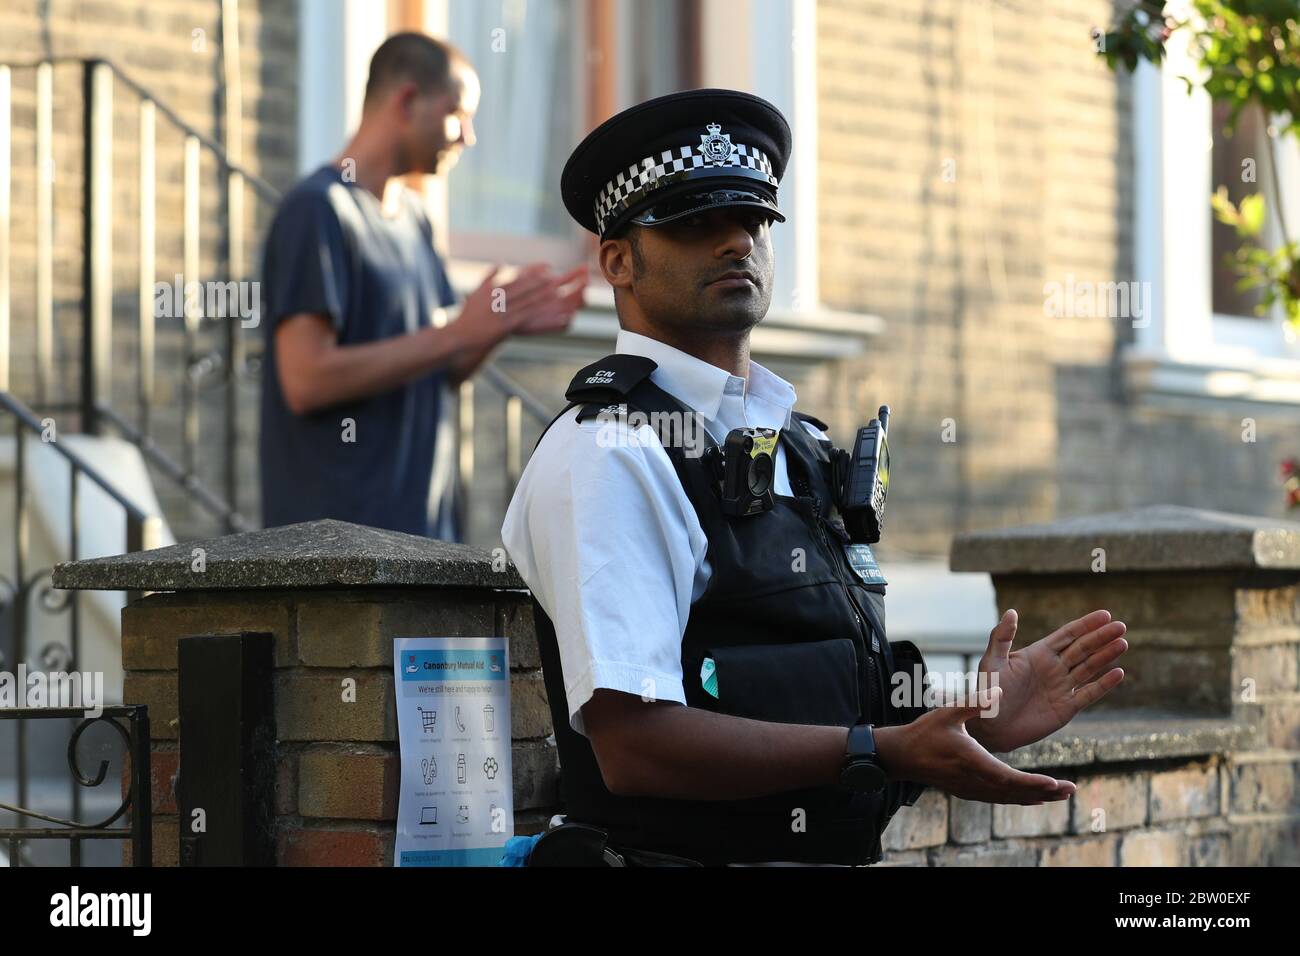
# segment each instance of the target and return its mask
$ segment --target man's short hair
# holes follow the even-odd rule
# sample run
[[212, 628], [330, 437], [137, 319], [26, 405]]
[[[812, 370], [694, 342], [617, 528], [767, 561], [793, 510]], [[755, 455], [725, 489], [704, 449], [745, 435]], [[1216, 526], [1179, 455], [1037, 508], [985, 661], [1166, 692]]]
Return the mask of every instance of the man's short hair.
[[370, 62], [364, 102], [369, 104], [382, 94], [400, 83], [413, 81], [422, 93], [441, 92], [449, 88], [453, 68], [470, 65], [468, 58], [451, 44], [419, 32], [409, 31], [394, 34], [386, 39], [374, 53]]

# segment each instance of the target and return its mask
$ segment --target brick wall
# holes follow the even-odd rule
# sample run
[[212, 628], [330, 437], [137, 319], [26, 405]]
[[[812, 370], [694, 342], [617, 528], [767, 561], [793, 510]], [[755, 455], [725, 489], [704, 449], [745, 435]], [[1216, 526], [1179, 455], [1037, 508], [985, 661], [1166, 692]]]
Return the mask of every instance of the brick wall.
[[[1112, 19], [1112, 0], [1058, 0], [1030, 6], [931, 0], [909, 8], [874, 0], [818, 0], [821, 295], [828, 306], [880, 314], [890, 328], [863, 359], [792, 370], [803, 407], [827, 419], [844, 436], [883, 401], [894, 406], [895, 474], [887, 550], [941, 555], [956, 531], [1168, 501], [1260, 514], [1281, 514], [1276, 460], [1294, 451], [1291, 410], [1187, 402], [1159, 405], [1125, 393], [1112, 358], [1126, 333], [1106, 319], [1044, 317], [1044, 283], [1132, 278], [1131, 86], [1094, 59], [1089, 29]], [[111, 57], [201, 131], [222, 142], [219, 2], [180, 0], [160, 7], [119, 0], [46, 3], [16, 0], [0, 11], [0, 61], [32, 60], [44, 54]], [[249, 0], [241, 5], [246, 164], [281, 189], [293, 182], [297, 99], [297, 6]], [[56, 399], [75, 394], [80, 348], [80, 76], [75, 67], [59, 67], [55, 85]], [[114, 166], [115, 403], [134, 412], [136, 103], [118, 86]], [[34, 78], [30, 71], [14, 72], [14, 375], [17, 394], [32, 399], [34, 219]], [[158, 275], [180, 271], [180, 139], [159, 121]], [[160, 399], [154, 422], [163, 448], [180, 449], [179, 330], [176, 320], [163, 320], [158, 337]], [[256, 519], [257, 375], [241, 386], [240, 507]], [[222, 276], [223, 206], [214, 164], [204, 157], [203, 240], [204, 274]], [[205, 480], [219, 487], [222, 456], [217, 429], [225, 388], [218, 381], [203, 397], [204, 444], [198, 467]], [[159, 474], [155, 486], [180, 537], [214, 534], [218, 527]], [[499, 430], [478, 443], [480, 499], [502, 501]], [[537, 393], [552, 405], [577, 362], [536, 363]], [[253, 265], [271, 208], [249, 195], [248, 251]], [[479, 510], [469, 539], [495, 544], [501, 512], [499, 506]], [[1241, 418], [1257, 419], [1258, 442], [1241, 442]], [[204, 347], [219, 345], [221, 328], [214, 322], [203, 332]], [[484, 401], [478, 417], [488, 423], [500, 410]], [[956, 441], [943, 440], [950, 419]], [[260, 333], [246, 334], [255, 352]]]
[[[179, 834], [174, 785], [184, 733], [178, 722], [176, 640], [187, 633], [269, 632], [275, 638], [276, 858], [280, 865], [391, 865], [400, 767], [396, 738], [391, 641], [415, 633], [509, 636], [510, 646], [515, 827], [518, 834], [538, 833], [559, 805], [557, 761], [530, 609], [511, 592], [426, 591], [368, 591], [154, 594], [122, 612], [128, 700], [149, 705], [153, 736], [152, 789], [155, 865], [177, 865]], [[1128, 742], [1072, 724], [1080, 736], [1011, 755], [1013, 766], [1076, 781], [1078, 792], [1066, 802], [1024, 807], [971, 802], [931, 789], [896, 815], [883, 837], [886, 865], [1165, 866], [1294, 865], [1300, 862], [1300, 752], [1295, 588], [1238, 591], [1233, 680], [1266, 674], [1249, 704], [1237, 707], [1243, 725], [1201, 749], [1192, 739], [1204, 731], [1193, 723], [1146, 725], [1138, 718], [1127, 727]], [[356, 703], [341, 702], [340, 681], [356, 679]], [[1050, 600], [1025, 594], [1018, 603], [1030, 613]], [[1246, 722], [1258, 722], [1258, 737], [1247, 731]], [[1140, 644], [1142, 627], [1129, 632]]]
[[1156, 767], [1120, 767], [1106, 773], [1079, 774], [1070, 768], [1053, 768], [1050, 773], [1076, 781], [1079, 790], [1069, 800], [1036, 806], [996, 805], [966, 801], [934, 790], [925, 792], [914, 807], [901, 809], [884, 836], [885, 866], [930, 865], [995, 866], [1182, 866], [1279, 865], [1295, 861], [1295, 824], [1273, 824], [1270, 830], [1233, 830], [1228, 816], [1252, 811], [1264, 800], [1290, 804], [1294, 790], [1294, 775], [1273, 773], [1262, 786], [1253, 767], [1214, 758]]
[[[890, 530], [881, 548], [944, 554], [952, 533], [1166, 501], [1264, 515], [1282, 515], [1276, 461], [1294, 451], [1294, 409], [1188, 401], [1161, 405], [1124, 393], [1113, 364], [1117, 345], [1132, 332], [1105, 318], [1046, 318], [1044, 284], [1133, 279], [1131, 92], [1126, 74], [1114, 74], [1093, 56], [1090, 28], [1110, 24], [1114, 5], [1110, 0], [1062, 0], [1026, 5], [936, 0], [904, 6], [871, 0], [818, 0], [818, 59], [821, 295], [828, 306], [881, 314], [890, 328], [868, 357], [827, 367], [804, 401], [843, 435], [884, 401], [894, 406]], [[1258, 442], [1241, 442], [1242, 417], [1257, 418]], [[951, 417], [958, 440], [944, 443], [940, 427]]]
[[[556, 751], [548, 739], [552, 731], [529, 606], [516, 594], [438, 589], [431, 591], [299, 592], [154, 594], [125, 608], [122, 620], [126, 699], [149, 706], [153, 742], [152, 761], [155, 865], [177, 865], [179, 838], [174, 782], [183, 738], [177, 703], [177, 638], [189, 634], [252, 632], [273, 634], [275, 645], [276, 782], [275, 786], [276, 858], [279, 865], [391, 865], [400, 778], [392, 658], [392, 638], [422, 633], [443, 636], [496, 634], [510, 637], [513, 782], [516, 833], [538, 832], [558, 807]], [[356, 680], [356, 702], [343, 702], [340, 688], [344, 677]]]
[[[954, 568], [991, 572], [999, 608], [1019, 611], [1018, 647], [1095, 608], [1104, 607], [1125, 624], [1124, 681], [1058, 733], [1006, 756], [1011, 766], [1076, 781], [1079, 788], [1067, 803], [1022, 808], [994, 807], [991, 819], [970, 830], [964, 819], [984, 812], [937, 794], [902, 812], [888, 838], [899, 862], [944, 863], [956, 858], [968, 837], [986, 840], [989, 852], [1025, 852], [1027, 861], [1047, 865], [1095, 860], [1097, 865], [1294, 865], [1300, 862], [1300, 571], [1300, 555], [1286, 546], [1297, 525], [1260, 518], [1217, 517], [1168, 506], [1137, 509], [1084, 530], [1076, 518], [1044, 527], [965, 535], [954, 544]], [[1109, 562], [1081, 573], [1101, 553]]]
[[[46, 57], [102, 57], [113, 61], [195, 129], [220, 143], [225, 143], [219, 1], [177, 0], [164, 4], [142, 4], [133, 0], [14, 0], [0, 8], [0, 62], [23, 63]], [[283, 189], [296, 173], [297, 4], [248, 0], [240, 4], [244, 166]], [[80, 66], [66, 63], [54, 70], [54, 382], [45, 402], [75, 401], [79, 389], [81, 334], [82, 200], [82, 79]], [[112, 274], [114, 290], [113, 403], [131, 418], [136, 412], [139, 193], [138, 98], [121, 83], [114, 83], [113, 212]], [[36, 403], [35, 374], [35, 71], [15, 68], [12, 78], [14, 107], [13, 260], [13, 388], [19, 398]], [[156, 138], [156, 273], [165, 282], [181, 271], [183, 136], [159, 114]], [[159, 445], [178, 458], [180, 446], [181, 329], [178, 318], [158, 319], [156, 356], [159, 397], [153, 420]], [[225, 188], [213, 158], [205, 152], [201, 164], [201, 279], [225, 279]], [[219, 488], [223, 456], [216, 427], [226, 390], [219, 377], [203, 394], [200, 417], [204, 432], [197, 466], [204, 480]], [[203, 512], [190, 510], [176, 485], [157, 472], [154, 483], [166, 513], [181, 538], [216, 531]], [[256, 379], [240, 388], [243, 414], [238, 444], [242, 485], [255, 493]], [[271, 208], [246, 193], [246, 258], [254, 269]], [[220, 319], [203, 323], [200, 352], [219, 347], [225, 333]], [[81, 423], [62, 415], [62, 430], [78, 430]]]

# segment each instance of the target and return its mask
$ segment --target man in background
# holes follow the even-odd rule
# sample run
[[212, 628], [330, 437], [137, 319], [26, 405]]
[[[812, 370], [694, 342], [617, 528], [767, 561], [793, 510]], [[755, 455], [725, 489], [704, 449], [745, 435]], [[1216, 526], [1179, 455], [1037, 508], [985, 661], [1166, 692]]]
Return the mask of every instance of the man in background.
[[463, 149], [475, 143], [472, 120], [479, 101], [479, 81], [471, 64], [453, 46], [416, 32], [388, 37], [371, 60], [360, 126], [339, 157], [300, 181], [280, 202], [265, 246], [265, 351], [259, 451], [263, 523], [266, 527], [331, 517], [404, 532], [460, 539], [449, 507], [441, 507], [436, 527], [429, 528], [428, 504], [443, 389], [465, 382], [507, 336], [564, 330], [582, 301], [586, 268], [556, 275], [545, 263], [526, 266], [511, 282], [498, 285], [494, 266], [450, 322], [446, 308], [456, 301], [419, 196], [395, 180], [407, 174], [446, 175]]

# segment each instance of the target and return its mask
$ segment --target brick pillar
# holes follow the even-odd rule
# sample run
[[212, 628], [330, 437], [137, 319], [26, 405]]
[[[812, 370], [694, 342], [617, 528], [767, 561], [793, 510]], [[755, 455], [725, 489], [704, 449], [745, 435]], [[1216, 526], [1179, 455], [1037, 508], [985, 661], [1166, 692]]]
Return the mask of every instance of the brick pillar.
[[[991, 836], [1023, 838], [1049, 833], [1075, 833], [1090, 839], [1044, 847], [1043, 863], [1085, 864], [1099, 858], [1121, 865], [1300, 864], [1300, 523], [1155, 505], [1130, 511], [957, 537], [950, 560], [954, 570], [991, 573], [999, 611], [1014, 607], [1020, 616], [1016, 648], [1095, 608], [1105, 608], [1128, 624], [1125, 681], [1089, 713], [1093, 720], [1065, 728], [1076, 737], [1094, 726], [1092, 761], [1038, 747], [1033, 766], [1076, 766], [1080, 785], [1069, 816], [1056, 820], [1042, 808], [994, 807]], [[1105, 835], [1092, 836], [1088, 819], [1099, 808], [1105, 811]], [[1101, 768], [1117, 756], [1128, 758], [1126, 766]], [[1114, 744], [1116, 733], [1128, 736], [1128, 744]]]
[[[508, 636], [511, 673], [515, 832], [536, 833], [558, 808], [556, 759], [527, 591], [505, 558], [460, 545], [327, 520], [242, 534], [117, 557], [74, 562], [56, 569], [57, 587], [154, 591], [122, 610], [124, 700], [149, 705], [153, 734], [154, 865], [177, 865], [181, 833], [174, 787], [186, 734], [178, 719], [177, 641], [184, 636], [245, 633], [270, 634], [274, 643], [272, 685], [275, 734], [274, 837], [278, 865], [391, 865], [399, 779], [392, 655], [393, 638], [412, 636]], [[345, 700], [346, 687], [355, 687], [355, 701]]]

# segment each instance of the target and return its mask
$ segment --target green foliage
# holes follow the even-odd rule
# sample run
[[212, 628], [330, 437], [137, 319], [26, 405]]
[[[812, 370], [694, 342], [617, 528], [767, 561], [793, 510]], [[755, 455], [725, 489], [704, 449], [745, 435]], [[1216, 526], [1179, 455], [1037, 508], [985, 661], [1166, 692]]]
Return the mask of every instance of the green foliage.
[[1245, 197], [1239, 206], [1235, 206], [1229, 201], [1227, 188], [1221, 185], [1211, 199], [1212, 208], [1219, 221], [1234, 227], [1239, 238], [1246, 239], [1257, 236], [1263, 227], [1266, 209], [1263, 194], [1255, 194]]
[[[1261, 108], [1267, 116], [1280, 115], [1286, 124], [1279, 134], [1300, 137], [1300, 0], [1190, 0], [1191, 15], [1182, 20], [1164, 14], [1165, 0], [1142, 0], [1121, 16], [1106, 35], [1098, 54], [1115, 70], [1120, 63], [1132, 72], [1142, 58], [1158, 65], [1163, 61], [1165, 44], [1175, 36], [1186, 38], [1205, 74], [1196, 80], [1182, 76], [1190, 89], [1199, 81], [1214, 101], [1232, 104], [1225, 132], [1231, 135], [1243, 110]], [[1234, 227], [1244, 242], [1233, 258], [1240, 289], [1261, 287], [1266, 291], [1261, 313], [1280, 300], [1292, 322], [1300, 327], [1300, 258], [1295, 241], [1269, 251], [1257, 243], [1266, 217], [1263, 195], [1247, 196], [1239, 206], [1233, 206], [1222, 187], [1211, 203], [1217, 219]]]
[[1097, 54], [1104, 58], [1113, 70], [1122, 62], [1130, 72], [1135, 70], [1140, 59], [1146, 59], [1157, 65], [1161, 63], [1164, 53], [1164, 43], [1170, 34], [1170, 28], [1163, 14], [1164, 0], [1142, 0], [1121, 17], [1108, 33], [1104, 34], [1104, 44]]
[[1212, 99], [1233, 104], [1228, 128], [1231, 132], [1241, 111], [1253, 103], [1270, 113], [1288, 116], [1287, 133], [1300, 134], [1300, 0], [1190, 0], [1191, 15], [1181, 20], [1165, 14], [1163, 0], [1142, 0], [1128, 10], [1106, 34], [1099, 54], [1114, 69], [1122, 62], [1131, 72], [1142, 58], [1157, 64], [1162, 63], [1165, 44], [1176, 34], [1189, 39], [1201, 65], [1207, 71], [1202, 83]]
[[1262, 316], [1279, 301], [1291, 322], [1300, 326], [1300, 270], [1295, 266], [1300, 257], [1300, 243], [1289, 242], [1275, 250], [1267, 250], [1256, 242], [1265, 222], [1265, 201], [1261, 194], [1246, 196], [1238, 206], [1229, 201], [1226, 187], [1220, 186], [1211, 201], [1215, 216], [1219, 221], [1232, 226], [1243, 241], [1235, 253], [1228, 258], [1238, 276], [1237, 290], [1263, 289], [1264, 296], [1255, 311]]

